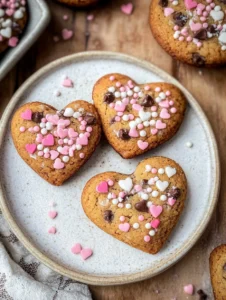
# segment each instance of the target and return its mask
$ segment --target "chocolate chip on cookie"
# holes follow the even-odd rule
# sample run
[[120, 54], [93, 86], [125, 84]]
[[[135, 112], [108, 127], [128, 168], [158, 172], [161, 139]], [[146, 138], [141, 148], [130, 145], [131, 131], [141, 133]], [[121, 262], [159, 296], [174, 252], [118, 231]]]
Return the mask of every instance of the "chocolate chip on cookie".
[[178, 199], [180, 197], [181, 193], [180, 189], [175, 187], [170, 188], [167, 192], [167, 194], [170, 198], [171, 197], [175, 199]]
[[105, 220], [110, 223], [111, 221], [112, 223], [112, 221], [114, 217], [114, 216], [113, 212], [110, 210], [105, 210], [104, 213], [104, 220]]
[[129, 131], [125, 129], [120, 129], [118, 133], [119, 138], [123, 140], [128, 140], [132, 137], [129, 136]]
[[196, 33], [194, 36], [194, 38], [201, 40], [206, 40], [207, 38], [207, 30], [206, 29], [202, 29], [197, 32]]
[[159, 5], [163, 7], [167, 7], [168, 5], [168, 0], [160, 0], [159, 3]]
[[154, 100], [151, 96], [147, 94], [143, 99], [141, 103], [141, 106], [148, 107], [150, 107], [154, 105]]
[[148, 212], [147, 202], [146, 200], [142, 200], [138, 202], [135, 204], [135, 209], [140, 212]]
[[192, 58], [194, 65], [199, 66], [201, 67], [205, 65], [205, 57], [202, 56], [198, 53], [193, 53], [192, 56]]
[[43, 112], [36, 112], [32, 113], [32, 121], [36, 123], [41, 123], [41, 121], [43, 117]]
[[114, 94], [111, 92], [107, 92], [104, 96], [104, 102], [108, 104], [109, 104], [113, 102], [114, 102], [115, 98]]
[[204, 293], [204, 291], [200, 289], [200, 290], [197, 291], [197, 293], [199, 296], [199, 300], [206, 300], [208, 297], [206, 293]]
[[187, 22], [188, 21], [188, 17], [182, 13], [180, 12], [175, 12], [173, 15], [173, 17], [175, 25], [180, 26], [178, 27], [183, 27]]
[[84, 117], [84, 121], [86, 121], [87, 125], [92, 125], [96, 123], [96, 119], [95, 116], [94, 116], [91, 114], [86, 114]]

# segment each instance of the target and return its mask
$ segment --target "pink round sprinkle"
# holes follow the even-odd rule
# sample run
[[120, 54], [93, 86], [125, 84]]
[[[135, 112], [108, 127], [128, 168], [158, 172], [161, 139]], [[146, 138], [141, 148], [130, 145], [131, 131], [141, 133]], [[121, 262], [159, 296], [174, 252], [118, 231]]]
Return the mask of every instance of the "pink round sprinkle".
[[138, 94], [136, 93], [134, 93], [133, 96], [134, 99], [137, 99], [138, 98]]
[[80, 123], [83, 119], [83, 117], [79, 117], [78, 120]]
[[[203, 14], [204, 17], [207, 17], [208, 16], [208, 12], [206, 11], [204, 11]], [[210, 9], [211, 11], [211, 8]]]
[[148, 193], [152, 192], [152, 188], [148, 187], [147, 190]]
[[217, 28], [218, 30], [222, 30], [223, 29], [222, 25], [218, 25]]
[[120, 92], [125, 92], [126, 88], [125, 90], [125, 87], [121, 86], [120, 88]]
[[142, 124], [138, 124], [137, 128], [138, 126], [138, 129], [143, 129], [144, 127], [144, 125]]
[[197, 46], [199, 49], [202, 45], [202, 43], [200, 42], [199, 43], [198, 41]]
[[177, 25], [174, 26], [174, 31], [175, 31], [179, 30], [179, 26]]
[[58, 142], [59, 145], [62, 145], [64, 143], [63, 139], [59, 139]]
[[45, 153], [44, 156], [45, 158], [49, 158], [50, 156], [50, 154], [49, 153]]
[[116, 122], [118, 122], [122, 119], [118, 116], [116, 116], [115, 119]]
[[206, 17], [202, 17], [204, 16], [200, 17], [200, 19], [203, 23], [204, 22], [206, 21]]
[[144, 235], [144, 240], [145, 242], [149, 242], [151, 238], [149, 237], [151, 236], [146, 235], [145, 237]]
[[20, 128], [20, 132], [25, 132], [26, 128], [23, 126], [21, 127]]
[[143, 221], [144, 220], [144, 216], [143, 215], [139, 215], [138, 218], [139, 221]]
[[122, 101], [123, 103], [127, 105], [128, 103], [129, 105], [129, 99], [128, 98], [124, 98]]
[[109, 79], [111, 80], [109, 81], [114, 81], [115, 80], [115, 76], [111, 75]]
[[161, 90], [161, 88], [160, 87], [156, 87], [155, 90], [155, 92], [160, 92]]
[[94, 19], [94, 15], [91, 14], [87, 16], [87, 20], [90, 21], [92, 21]]
[[82, 122], [81, 120], [81, 125], [85, 125], [83, 126], [87, 125], [87, 123], [84, 119]]
[[112, 198], [116, 198], [116, 194], [114, 193], [112, 193]]
[[120, 218], [119, 218], [121, 222], [124, 222], [125, 221], [125, 217], [124, 216], [120, 216]]
[[32, 133], [34, 132], [33, 127], [31, 127], [27, 130]]
[[43, 151], [38, 151], [38, 156], [43, 156]]
[[182, 36], [180, 36], [179, 39], [179, 41], [184, 41], [184, 37]]
[[173, 107], [170, 109], [171, 113], [176, 113], [177, 111], [178, 110], [174, 107]]
[[136, 99], [131, 99], [130, 102], [131, 104], [135, 104], [136, 103]]
[[113, 186], [114, 184], [114, 182], [112, 180], [108, 180], [108, 184], [109, 186]]
[[186, 40], [188, 41], [186, 42], [191, 42], [192, 41], [192, 37], [190, 36], [188, 36]]
[[166, 91], [165, 95], [166, 93], [166, 96], [170, 96], [171, 94], [171, 92], [170, 91]]
[[77, 149], [76, 148], [76, 145], [74, 145], [70, 148], [73, 150]]
[[172, 100], [169, 101], [170, 106], [172, 106], [174, 103], [174, 101]]
[[208, 28], [208, 23], [203, 23], [202, 27], [203, 25], [203, 28]]
[[129, 114], [129, 118], [130, 120], [134, 120], [135, 117], [133, 116], [135, 115]]
[[215, 3], [211, 3], [210, 5], [212, 9], [213, 8], [215, 7]]
[[156, 106], [152, 106], [151, 109], [151, 111], [155, 112], [156, 110], [157, 112], [157, 107]]
[[110, 103], [109, 106], [110, 108], [114, 108], [115, 104], [114, 103]]
[[90, 133], [89, 132], [85, 132], [85, 136], [89, 138], [90, 137]]
[[157, 173], [157, 169], [156, 168], [152, 168], [151, 171], [152, 174], [156, 174]]
[[42, 123], [46, 123], [47, 119], [46, 121], [46, 118], [42, 118], [41, 121]]
[[74, 141], [73, 143], [73, 140], [69, 140], [68, 143], [68, 145], [73, 145]]
[[86, 129], [87, 132], [92, 132], [93, 128], [92, 130], [92, 127], [88, 126]]
[[123, 117], [123, 112], [117, 112], [117, 115], [121, 117], [122, 115]]
[[202, 15], [202, 11], [198, 9], [197, 12], [198, 17], [199, 16]]
[[85, 154], [84, 153], [80, 153], [79, 156], [82, 160], [85, 156]]
[[142, 189], [143, 188], [139, 185], [135, 185], [134, 188], [137, 192], [141, 191]]
[[121, 83], [120, 82], [116, 82], [116, 87], [121, 87]]
[[211, 3], [213, 1], [211, 0], [206, 0], [207, 3]]
[[121, 208], [125, 207], [124, 206], [124, 204], [122, 203], [118, 203], [118, 207]]
[[148, 85], [144, 87], [145, 92], [146, 91], [149, 91], [150, 89], [150, 85], [149, 87]]
[[33, 128], [35, 132], [39, 132], [40, 128], [39, 126], [36, 126]]
[[68, 18], [68, 15], [64, 15], [63, 18], [63, 20], [68, 20], [69, 16]]
[[119, 195], [119, 197], [124, 198], [125, 194], [125, 192], [120, 192]]
[[82, 131], [86, 129], [87, 128], [83, 125], [82, 124], [79, 128], [81, 129], [79, 130], [83, 130]]

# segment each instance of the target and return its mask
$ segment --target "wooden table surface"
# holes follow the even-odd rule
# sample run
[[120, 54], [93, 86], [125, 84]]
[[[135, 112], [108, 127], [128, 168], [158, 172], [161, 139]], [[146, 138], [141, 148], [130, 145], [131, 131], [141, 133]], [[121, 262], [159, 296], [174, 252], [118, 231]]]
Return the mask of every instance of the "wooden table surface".
[[[135, 8], [131, 16], [124, 15], [120, 10], [120, 6], [126, 1], [112, 0], [104, 0], [103, 6], [90, 10], [73, 10], [55, 3], [49, 0], [48, 4], [52, 14], [52, 19], [49, 26], [39, 39], [12, 71], [0, 83], [0, 112], [2, 113], [12, 95], [23, 82], [37, 70], [49, 62], [66, 55], [82, 51], [95, 50], [105, 50], [123, 52], [150, 61], [175, 77], [196, 97], [211, 123], [217, 139], [221, 159], [222, 181], [226, 178], [226, 157], [225, 153], [226, 137], [226, 68], [200, 70], [194, 67], [185, 65], [174, 60], [162, 50], [152, 36], [148, 23], [149, 0], [132, 0]], [[217, 208], [207, 229], [200, 240], [193, 248], [181, 261], [164, 273], [152, 279], [137, 283], [122, 286], [106, 287], [90, 286], [94, 299], [110, 299], [114, 300], [123, 299], [135, 300], [140, 299], [144, 300], [199, 299], [198, 295], [188, 296], [183, 293], [183, 285], [193, 283], [197, 289], [202, 289], [209, 295], [209, 299], [213, 299], [209, 277], [208, 262], [209, 254], [214, 247], [226, 241], [226, 185], [222, 184], [220, 197]], [[66, 41], [53, 42], [53, 35], [60, 35], [62, 28], [72, 29], [74, 33], [73, 39]], [[89, 23], [86, 18], [88, 14], [94, 14], [95, 18]], [[64, 13], [70, 17], [67, 21], [63, 20]], [[205, 173], [201, 181], [205, 184]]]

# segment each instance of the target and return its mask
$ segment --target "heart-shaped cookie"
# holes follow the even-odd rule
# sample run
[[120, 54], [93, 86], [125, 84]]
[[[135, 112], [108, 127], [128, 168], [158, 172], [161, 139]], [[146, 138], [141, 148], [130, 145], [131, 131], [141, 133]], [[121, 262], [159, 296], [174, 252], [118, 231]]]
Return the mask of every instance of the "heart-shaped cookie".
[[11, 125], [11, 132], [15, 146], [19, 154], [29, 166], [43, 178], [50, 183], [54, 185], [60, 185], [77, 171], [89, 158], [94, 151], [100, 140], [101, 132], [100, 120], [97, 111], [93, 105], [83, 100], [78, 100], [68, 104], [63, 110], [58, 111], [52, 106], [39, 102], [28, 103], [19, 108], [14, 114]]
[[184, 117], [186, 102], [184, 97], [178, 88], [171, 84], [165, 83], [138, 84], [128, 77], [120, 74], [108, 74], [98, 80], [93, 89], [93, 100], [101, 118], [103, 129], [109, 142], [118, 153], [124, 158], [131, 158], [143, 153], [158, 146], [171, 138], [176, 133], [180, 126]]
[[87, 217], [103, 230], [118, 239], [136, 248], [154, 255], [160, 250], [175, 226], [183, 209], [187, 191], [186, 177], [181, 167], [174, 161], [168, 158], [162, 157], [152, 157], [141, 162], [132, 175], [126, 175], [114, 172], [108, 172], [97, 175], [90, 179], [84, 188], [82, 195], [82, 205]]

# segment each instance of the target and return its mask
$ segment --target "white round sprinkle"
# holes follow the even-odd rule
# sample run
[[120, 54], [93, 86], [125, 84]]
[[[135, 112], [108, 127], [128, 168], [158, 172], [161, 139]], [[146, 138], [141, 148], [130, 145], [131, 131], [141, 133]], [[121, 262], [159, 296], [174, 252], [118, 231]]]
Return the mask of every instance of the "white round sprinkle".
[[226, 46], [224, 44], [221, 48], [222, 51], [225, 51], [226, 50]]
[[165, 172], [163, 168], [159, 168], [161, 169], [158, 169], [158, 173], [160, 174], [164, 174], [164, 172]]
[[46, 128], [42, 128], [41, 131], [41, 132], [43, 135], [47, 134], [47, 129]]
[[138, 223], [134, 223], [133, 226], [134, 229], [138, 229], [139, 228], [139, 224]]
[[149, 233], [150, 236], [154, 236], [155, 234], [155, 230], [150, 230]]
[[216, 11], [220, 11], [221, 10], [221, 6], [218, 5], [214, 7], [215, 12]]
[[66, 138], [63, 140], [65, 144], [67, 144], [69, 140], [70, 139]]
[[81, 150], [82, 148], [82, 146], [78, 144], [77, 146], [76, 144], [76, 150]]
[[49, 153], [50, 149], [49, 151], [49, 148], [44, 148], [43, 152], [45, 153]]
[[143, 200], [148, 200], [149, 197], [148, 194], [142, 193], [140, 195]]
[[57, 150], [60, 154], [63, 148], [60, 146], [58, 148], [57, 146]]
[[150, 123], [149, 121], [144, 121], [143, 124], [145, 127], [149, 127]]
[[42, 121], [39, 126], [42, 128], [45, 128], [46, 127], [46, 123], [42, 123]]
[[121, 93], [117, 91], [118, 92], [114, 92], [116, 93], [114, 94], [116, 98], [119, 98], [121, 95]]
[[74, 110], [71, 108], [69, 107], [65, 109], [64, 114], [65, 117], [72, 117], [74, 113]]
[[127, 91], [127, 95], [130, 96], [134, 95], [133, 94], [133, 92], [134, 91], [131, 90]]
[[129, 121], [129, 125], [131, 129], [135, 129], [137, 125], [135, 121], [131, 121], [130, 123]]
[[151, 165], [146, 165], [145, 168], [146, 172], [150, 172], [152, 168]]
[[145, 130], [141, 130], [140, 133], [140, 134], [141, 137], [145, 137], [146, 135], [146, 131]]
[[111, 86], [113, 87], [109, 87], [108, 90], [109, 92], [114, 93], [115, 91], [115, 87]]
[[80, 117], [81, 115], [81, 113], [79, 112], [75, 112], [73, 115], [74, 118], [76, 119]]
[[38, 150], [43, 150], [43, 145], [41, 144], [40, 143], [37, 147]]
[[112, 202], [115, 206], [116, 205], [118, 204], [118, 199], [113, 199]]
[[191, 148], [193, 145], [193, 143], [191, 142], [187, 142], [186, 145], [187, 147]]
[[159, 95], [159, 96], [161, 99], [165, 99], [166, 98], [166, 94], [163, 92], [162, 91]]
[[48, 130], [52, 130], [53, 127], [52, 123], [48, 122], [46, 124], [46, 129]]
[[140, 91], [140, 87], [136, 86], [134, 88], [134, 92], [138, 93]]
[[152, 188], [148, 187], [147, 189], [147, 193], [151, 193], [152, 192]]
[[145, 226], [146, 229], [150, 229], [151, 228], [151, 224], [150, 223], [146, 223]]
[[154, 99], [156, 100], [155, 101], [158, 103], [162, 101], [163, 100], [159, 97], [158, 97]]
[[143, 97], [144, 96], [143, 92], [139, 92], [138, 95], [139, 97]]
[[159, 192], [157, 191], [153, 191], [152, 193], [152, 197], [157, 197], [159, 194]]
[[121, 98], [125, 98], [127, 96], [127, 92], [121, 92]]
[[150, 201], [147, 202], [147, 206], [149, 209], [152, 205], [152, 202]]
[[62, 158], [63, 162], [67, 163], [69, 160], [69, 156], [63, 156]]
[[136, 124], [138, 124], [142, 123], [142, 120], [140, 118], [136, 118], [135, 120]]
[[118, 198], [119, 202], [123, 202], [123, 198], [119, 197]]
[[171, 3], [175, 6], [178, 5], [178, 1], [174, 1]]
[[128, 203], [124, 206], [128, 209], [130, 209], [132, 207], [131, 204]]
[[109, 192], [107, 197], [109, 200], [112, 199], [112, 194], [110, 193]]
[[123, 115], [122, 119], [124, 120], [122, 121], [128, 121], [129, 120], [129, 116], [127, 115]]
[[157, 123], [156, 122], [155, 120], [151, 120], [150, 123], [151, 126], [153, 126]]
[[156, 112], [152, 112], [152, 117], [154, 117], [154, 118], [158, 117], [158, 113]]
[[166, 195], [161, 195], [160, 200], [162, 201], [166, 201], [167, 199]]

